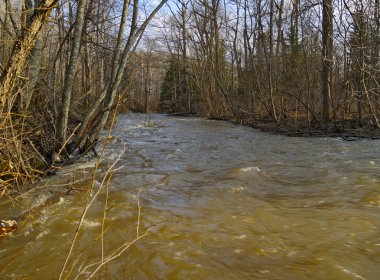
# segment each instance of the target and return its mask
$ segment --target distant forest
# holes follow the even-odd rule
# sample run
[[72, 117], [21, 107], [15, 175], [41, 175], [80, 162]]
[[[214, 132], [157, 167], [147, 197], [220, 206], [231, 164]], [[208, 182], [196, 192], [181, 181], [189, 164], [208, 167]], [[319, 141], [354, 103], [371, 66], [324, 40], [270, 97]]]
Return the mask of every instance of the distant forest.
[[107, 125], [115, 110], [124, 111], [193, 114], [251, 125], [266, 123], [300, 129], [338, 130], [363, 127], [366, 131], [379, 129], [380, 57], [380, 0], [333, 0], [312, 1], [290, 0], [178, 0], [164, 1], [112, 0], [0, 0], [0, 189], [21, 184], [39, 176], [56, 161], [66, 161], [87, 152], [96, 145], [101, 130]]
[[298, 118], [311, 125], [343, 120], [354, 120], [359, 127], [368, 121], [375, 127], [379, 127], [378, 115], [379, 111], [379, 56], [380, 40], [379, 1], [357, 1], [353, 0], [325, 1], [278, 0], [240, 1], [197, 1], [181, 0], [176, 2], [169, 21], [170, 32], [165, 36], [167, 51], [170, 55], [169, 66], [163, 81], [161, 95], [161, 108], [181, 112], [203, 112], [208, 116], [214, 118], [233, 117], [237, 119], [268, 119], [277, 123], [290, 119]]

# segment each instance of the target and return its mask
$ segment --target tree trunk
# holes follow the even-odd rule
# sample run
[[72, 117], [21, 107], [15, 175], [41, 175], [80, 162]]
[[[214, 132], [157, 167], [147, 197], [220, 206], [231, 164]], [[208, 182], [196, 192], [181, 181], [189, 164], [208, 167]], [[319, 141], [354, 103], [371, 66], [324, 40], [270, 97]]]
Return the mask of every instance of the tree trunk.
[[332, 116], [331, 107], [331, 101], [333, 86], [332, 82], [333, 76], [333, 11], [332, 0], [323, 0], [323, 7], [322, 30], [322, 121], [325, 123], [330, 121]]
[[43, 26], [46, 22], [51, 12], [58, 0], [47, 0], [39, 7], [35, 8], [35, 10], [29, 21], [28, 27], [15, 44], [12, 53], [4, 70], [0, 77], [0, 107], [4, 108], [7, 99], [12, 96], [17, 86], [18, 79], [25, 67], [28, 58], [36, 42], [38, 34]]
[[283, 38], [283, 32], [282, 28], [283, 22], [283, 16], [284, 4], [284, 0], [281, 0], [280, 5], [278, 10], [278, 14], [277, 29], [278, 27], [277, 33], [276, 52], [276, 57], [278, 58], [280, 54], [280, 47], [282, 43]]
[[84, 24], [85, 12], [87, 0], [79, 0], [76, 15], [75, 27], [74, 32], [74, 36], [71, 47], [71, 54], [69, 64], [66, 73], [62, 95], [61, 109], [58, 120], [57, 129], [57, 137], [60, 146], [66, 139], [66, 135], [68, 119], [71, 100], [72, 91], [79, 54], [82, 36]]
[[31, 52], [29, 61], [30, 61], [28, 66], [27, 77], [29, 77], [29, 81], [28, 81], [26, 86], [26, 90], [21, 92], [20, 100], [21, 102], [21, 111], [24, 112], [28, 110], [39, 76], [41, 67], [42, 56], [42, 52], [44, 40], [40, 35]]
[[[106, 90], [102, 92], [101, 97], [96, 101], [94, 105], [86, 115], [82, 124], [79, 132], [75, 138], [75, 142], [73, 147], [78, 147], [82, 151], [97, 141], [98, 137], [106, 122], [110, 112], [113, 108], [115, 104], [119, 87], [129, 58], [131, 53], [135, 48], [137, 43], [140, 39], [146, 28], [155, 15], [168, 0], [162, 0], [160, 3], [145, 20], [140, 27], [137, 26], [139, 9], [139, 0], [134, 0], [131, 27], [127, 41], [127, 42], [122, 53], [120, 49], [116, 48], [114, 55], [114, 57], [119, 56], [119, 59], [113, 61], [113, 74], [110, 78], [110, 81]], [[124, 32], [121, 32], [122, 28], [120, 28], [119, 33], [122, 39]], [[125, 0], [124, 4], [129, 4], [130, 0]], [[104, 104], [102, 101], [104, 97]]]

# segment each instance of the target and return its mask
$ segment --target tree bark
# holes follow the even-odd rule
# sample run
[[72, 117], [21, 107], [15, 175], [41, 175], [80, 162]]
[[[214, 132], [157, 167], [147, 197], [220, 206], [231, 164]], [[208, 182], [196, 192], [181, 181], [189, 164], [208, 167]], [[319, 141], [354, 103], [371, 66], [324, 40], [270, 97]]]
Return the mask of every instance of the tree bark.
[[333, 11], [332, 0], [323, 0], [323, 7], [322, 30], [322, 113], [322, 121], [325, 123], [331, 120], [332, 116], [331, 101], [333, 86], [332, 81], [333, 83]]
[[85, 12], [87, 0], [79, 0], [76, 14], [76, 18], [74, 32], [74, 36], [73, 41], [71, 47], [71, 54], [68, 67], [66, 73], [62, 95], [61, 109], [58, 120], [57, 129], [57, 137], [60, 146], [66, 139], [66, 135], [68, 119], [71, 100], [72, 90], [73, 85], [79, 56], [80, 48], [82, 37], [84, 24]]
[[[113, 108], [115, 104], [119, 87], [129, 58], [131, 53], [135, 48], [146, 28], [156, 14], [167, 1], [168, 0], [162, 0], [160, 3], [145, 20], [140, 27], [137, 26], [139, 9], [139, 0], [134, 0], [133, 7], [131, 27], [127, 41], [122, 53], [121, 50], [116, 49], [113, 56], [116, 57], [118, 52], [120, 51], [119, 55], [119, 59], [113, 61], [113, 74], [110, 78], [110, 81], [107, 88], [102, 93], [100, 98], [96, 101], [94, 105], [86, 115], [79, 131], [75, 138], [73, 148], [78, 147], [82, 151], [86, 150], [87, 147], [97, 141], [98, 137], [106, 122], [110, 112]], [[129, 0], [125, 0], [124, 4], [130, 2]], [[119, 31], [122, 37], [124, 32]], [[104, 97], [104, 103], [101, 101]]]
[[29, 21], [28, 27], [22, 35], [21, 33], [21, 38], [15, 44], [9, 60], [0, 77], [0, 107], [3, 108], [6, 104], [7, 99], [13, 94], [17, 86], [19, 77], [24, 69], [28, 58], [36, 42], [38, 34], [43, 26], [46, 22], [51, 12], [58, 0], [46, 0], [38, 7], [35, 10]]
[[28, 110], [30, 103], [32, 99], [39, 76], [41, 67], [43, 43], [43, 37], [39, 36], [32, 50], [30, 55], [27, 76], [29, 79], [26, 85], [26, 90], [20, 93], [21, 94], [20, 99], [22, 113]]

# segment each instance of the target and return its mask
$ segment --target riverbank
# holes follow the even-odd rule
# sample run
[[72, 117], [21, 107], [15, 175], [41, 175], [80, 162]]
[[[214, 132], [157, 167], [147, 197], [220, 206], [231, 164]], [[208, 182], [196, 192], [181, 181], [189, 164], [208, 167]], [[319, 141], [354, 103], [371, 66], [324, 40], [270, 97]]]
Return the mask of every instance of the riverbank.
[[380, 139], [380, 129], [368, 123], [361, 126], [358, 126], [356, 122], [351, 120], [339, 121], [334, 123], [332, 122], [323, 127], [319, 125], [311, 126], [305, 121], [298, 122], [290, 121], [281, 122], [280, 124], [274, 123], [273, 121], [263, 122], [257, 122], [249, 120], [242, 120], [241, 124], [250, 126], [257, 129], [271, 133], [284, 135], [292, 137], [340, 137], [345, 140], [351, 141], [359, 139], [367, 139], [376, 140]]
[[[248, 126], [265, 132], [293, 137], [340, 137], [344, 140], [353, 141], [360, 139], [380, 140], [380, 128], [378, 128], [373, 124], [371, 120], [364, 120], [360, 126], [357, 121], [352, 119], [332, 121], [325, 126], [317, 122], [310, 122], [305, 118], [289, 118], [283, 119], [278, 123], [274, 122], [272, 118], [264, 118], [256, 119], [248, 118], [236, 119], [236, 117], [224, 117], [220, 118], [208, 118], [215, 120], [225, 121], [240, 125]], [[169, 114], [171, 116], [194, 117], [207, 117], [202, 115], [181, 113]]]

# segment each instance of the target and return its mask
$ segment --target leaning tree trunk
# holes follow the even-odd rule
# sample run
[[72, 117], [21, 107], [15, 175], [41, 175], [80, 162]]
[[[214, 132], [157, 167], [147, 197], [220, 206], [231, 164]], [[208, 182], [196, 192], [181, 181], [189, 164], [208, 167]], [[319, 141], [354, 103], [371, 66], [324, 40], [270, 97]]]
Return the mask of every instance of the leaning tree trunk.
[[[108, 87], [99, 99], [104, 99], [104, 103], [97, 101], [94, 103], [100, 107], [100, 108], [93, 107], [87, 114], [75, 139], [74, 147], [79, 147], [80, 151], [84, 152], [97, 141], [98, 137], [106, 122], [110, 112], [114, 108], [117, 98], [118, 90], [123, 77], [125, 69], [132, 51], [134, 50], [144, 31], [155, 15], [168, 0], [162, 0], [160, 3], [145, 20], [140, 27], [137, 26], [139, 9], [138, 0], [134, 0], [133, 7], [131, 28], [129, 34], [127, 42], [123, 50], [120, 54], [120, 60], [114, 60], [113, 70], [114, 75], [111, 76], [111, 81], [108, 85]], [[129, 3], [131, 1], [125, 0]]]
[[107, 94], [107, 91], [111, 88], [114, 83], [114, 78], [118, 70], [120, 57], [122, 53], [123, 47], [122, 49], [123, 40], [127, 19], [130, 4], [131, 0], [124, 0], [123, 8], [120, 23], [117, 41], [116, 46], [114, 50], [113, 55], [111, 71], [111, 76], [109, 80], [106, 88], [102, 90], [99, 96], [92, 105], [85, 115], [80, 128], [74, 139], [73, 143], [68, 147], [70, 152], [78, 146], [84, 139], [86, 135], [97, 120], [99, 113], [99, 109], [103, 101]]
[[20, 76], [25, 67], [28, 58], [36, 42], [38, 34], [39, 34], [41, 29], [46, 22], [51, 12], [58, 0], [44, 0], [40, 6], [35, 8], [33, 14], [30, 18], [28, 25], [25, 29], [20, 38], [15, 44], [11, 55], [0, 77], [0, 107], [3, 109], [6, 104], [7, 99], [11, 97], [15, 90]]

